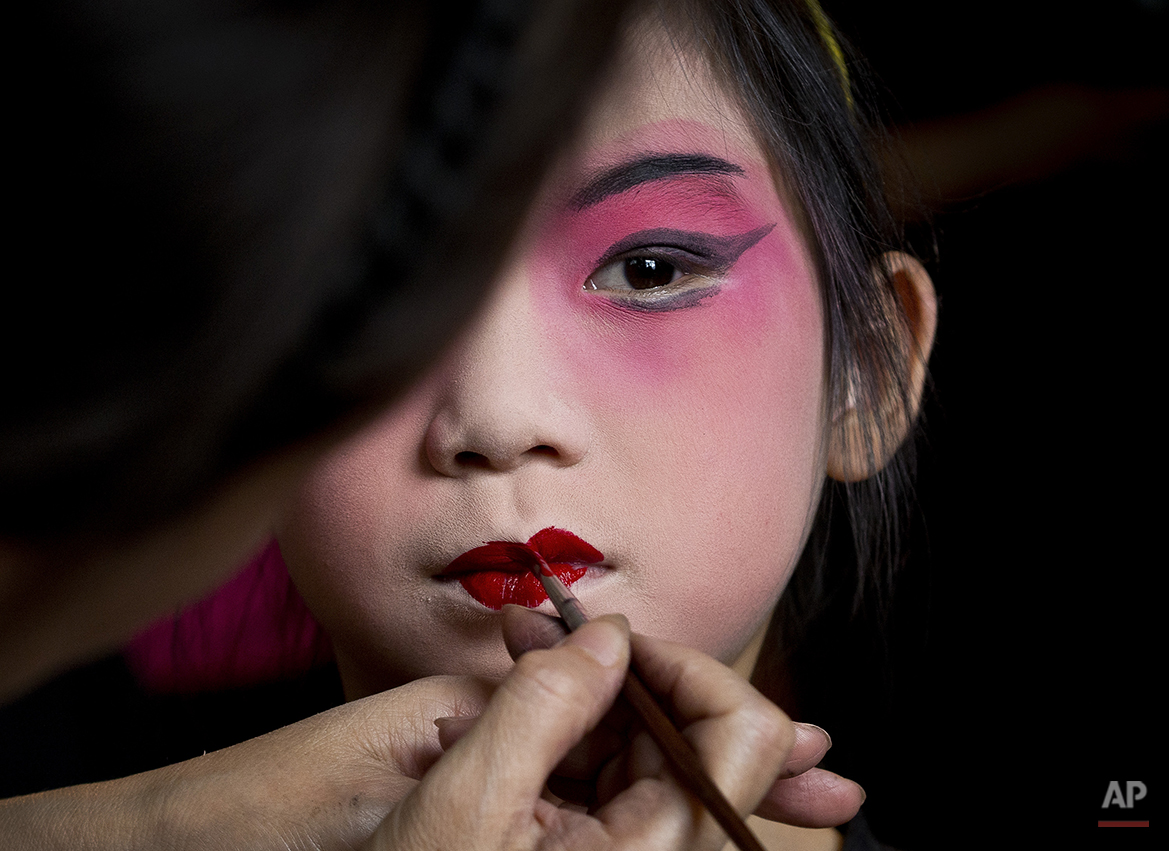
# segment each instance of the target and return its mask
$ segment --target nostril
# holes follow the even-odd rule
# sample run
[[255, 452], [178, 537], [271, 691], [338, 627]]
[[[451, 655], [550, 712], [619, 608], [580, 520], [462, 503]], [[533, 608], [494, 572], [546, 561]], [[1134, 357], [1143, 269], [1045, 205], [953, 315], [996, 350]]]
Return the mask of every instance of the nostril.
[[460, 451], [455, 456], [456, 463], [462, 467], [487, 468], [491, 466], [490, 460], [484, 455], [473, 451]]
[[545, 444], [540, 444], [530, 448], [517, 457], [506, 455], [495, 456], [491, 453], [484, 453], [471, 450], [458, 451], [453, 458], [457, 468], [465, 470], [473, 469], [490, 470], [509, 470], [522, 463], [525, 459], [534, 456], [558, 460], [562, 453], [553, 446]]

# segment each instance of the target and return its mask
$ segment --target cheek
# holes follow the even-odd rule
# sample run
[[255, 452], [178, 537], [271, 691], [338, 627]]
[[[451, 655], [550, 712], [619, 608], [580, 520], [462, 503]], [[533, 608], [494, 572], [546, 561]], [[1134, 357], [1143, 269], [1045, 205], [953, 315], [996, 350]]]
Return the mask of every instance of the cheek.
[[641, 596], [645, 630], [698, 646], [729, 662], [769, 615], [802, 548], [824, 477], [823, 438], [824, 339], [819, 297], [808, 259], [789, 231], [745, 253], [719, 292], [692, 308], [665, 314], [625, 314], [603, 303], [565, 338], [573, 383], [594, 415], [609, 457], [618, 458], [625, 492], [633, 496], [626, 509], [644, 517], [636, 546], [644, 555], [643, 581], [630, 593]]
[[377, 507], [394, 504], [381, 478], [369, 473], [378, 469], [382, 462], [377, 440], [363, 435], [326, 459], [308, 479], [278, 536], [291, 576], [317, 617], [335, 638], [363, 622], [377, 622], [379, 587], [385, 578], [385, 565], [378, 560], [383, 522]]
[[418, 431], [416, 414], [400, 409], [329, 456], [312, 472], [277, 535], [292, 577], [313, 613], [331, 635], [339, 653], [359, 651], [379, 656], [379, 649], [409, 643], [421, 605], [406, 577], [417, 560], [415, 541], [402, 535], [402, 529], [414, 529], [422, 539], [428, 534], [422, 518], [448, 516], [428, 495], [411, 486], [418, 440], [406, 440]]

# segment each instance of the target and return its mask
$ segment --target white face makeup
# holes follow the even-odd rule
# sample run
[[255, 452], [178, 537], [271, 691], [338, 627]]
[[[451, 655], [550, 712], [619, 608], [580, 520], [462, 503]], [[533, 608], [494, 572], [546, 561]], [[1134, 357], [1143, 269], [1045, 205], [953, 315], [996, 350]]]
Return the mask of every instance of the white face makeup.
[[442, 573], [454, 559], [488, 540], [524, 541], [548, 526], [571, 531], [604, 554], [604, 561], [585, 569], [573, 589], [589, 613], [624, 612], [635, 630], [693, 645], [727, 662], [735, 661], [765, 625], [800, 553], [824, 477], [824, 333], [813, 261], [761, 149], [733, 101], [719, 91], [701, 62], [680, 60], [664, 33], [644, 32], [630, 44], [620, 69], [583, 127], [582, 137], [549, 178], [482, 312], [447, 355], [388, 416], [327, 458], [309, 480], [279, 538], [293, 577], [333, 640], [349, 695], [356, 696], [440, 672], [502, 675], [510, 665], [500, 637], [499, 614], [487, 606], [510, 594], [487, 572], [468, 583]]

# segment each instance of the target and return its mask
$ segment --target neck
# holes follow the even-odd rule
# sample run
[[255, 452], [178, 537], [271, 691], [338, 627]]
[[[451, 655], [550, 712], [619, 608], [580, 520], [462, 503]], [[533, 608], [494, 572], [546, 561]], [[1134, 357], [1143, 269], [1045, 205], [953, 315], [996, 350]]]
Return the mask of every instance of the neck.
[[[834, 828], [803, 828], [762, 819], [751, 815], [747, 820], [748, 826], [766, 849], [789, 851], [840, 851], [843, 847], [843, 835]], [[722, 851], [736, 851], [735, 846], [729, 842]]]

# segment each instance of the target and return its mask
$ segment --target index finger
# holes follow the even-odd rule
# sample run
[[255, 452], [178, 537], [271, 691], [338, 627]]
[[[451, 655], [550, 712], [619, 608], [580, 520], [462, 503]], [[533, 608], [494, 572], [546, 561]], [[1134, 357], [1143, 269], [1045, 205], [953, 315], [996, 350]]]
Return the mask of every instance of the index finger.
[[600, 618], [569, 636], [557, 647], [525, 654], [497, 689], [474, 727], [449, 750], [378, 830], [376, 847], [410, 847], [410, 841], [425, 839], [424, 847], [496, 847], [503, 837], [513, 833], [548, 829], [536, 815], [547, 778], [566, 752], [598, 721], [617, 695], [628, 661], [628, 626], [623, 618]]
[[[741, 809], [754, 809], [778, 775], [795, 741], [795, 730], [787, 716], [740, 675], [704, 653], [685, 646], [635, 634], [632, 638], [633, 664], [648, 687], [662, 699], [682, 732], [702, 758], [712, 778], [729, 800]], [[751, 772], [743, 772], [743, 766], [753, 766]]]
[[687, 646], [634, 633], [631, 637], [632, 664], [650, 689], [668, 702], [673, 716], [680, 724], [713, 720], [723, 716], [758, 715], [763, 728], [776, 728], [779, 739], [769, 745], [787, 753], [794, 743], [795, 733], [787, 716], [759, 692], [742, 676], [706, 654]]

